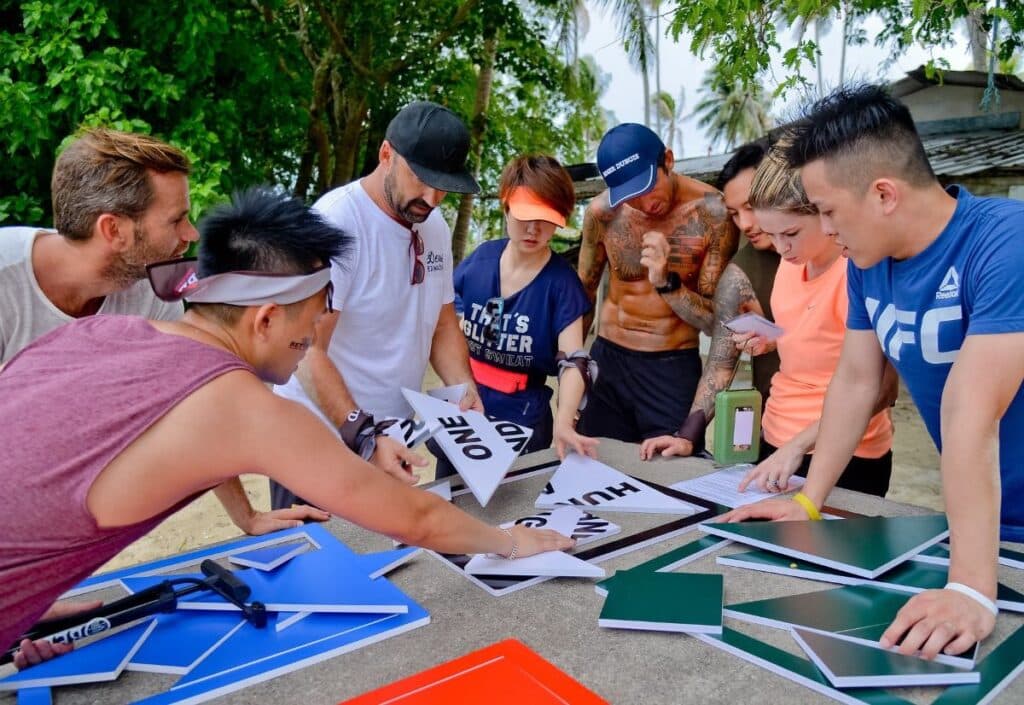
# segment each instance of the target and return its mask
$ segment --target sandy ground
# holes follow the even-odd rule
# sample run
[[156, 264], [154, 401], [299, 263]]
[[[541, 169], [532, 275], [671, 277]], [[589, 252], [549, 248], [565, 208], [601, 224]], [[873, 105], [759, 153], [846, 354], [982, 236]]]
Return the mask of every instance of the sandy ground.
[[[901, 388], [900, 398], [893, 412], [895, 429], [894, 468], [888, 499], [927, 507], [939, 510], [943, 509], [937, 452], [906, 390]], [[128, 548], [109, 562], [102, 570], [108, 570], [171, 555], [238, 536], [242, 533], [234, 526], [212, 493], [208, 493], [167, 520], [154, 531]], [[269, 510], [269, 492], [266, 478], [258, 475], [243, 476], [243, 483], [254, 507]], [[429, 370], [424, 380], [424, 389], [440, 386], [440, 380]], [[433, 480], [433, 466], [423, 469], [421, 481]], [[742, 383], [743, 371], [740, 372], [738, 384]]]

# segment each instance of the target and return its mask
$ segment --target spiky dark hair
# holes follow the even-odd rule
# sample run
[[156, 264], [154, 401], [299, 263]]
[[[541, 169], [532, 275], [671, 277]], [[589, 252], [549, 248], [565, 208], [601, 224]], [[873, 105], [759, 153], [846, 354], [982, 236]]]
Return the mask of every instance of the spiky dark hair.
[[936, 179], [908, 108], [890, 94], [883, 85], [862, 84], [839, 89], [816, 102], [805, 112], [804, 119], [795, 124], [792, 130], [793, 140], [784, 153], [791, 167], [798, 168], [818, 159], [836, 163], [842, 161], [842, 166], [831, 171], [846, 183], [866, 186], [870, 181], [884, 175], [897, 177], [915, 185], [927, 185]]
[[200, 234], [198, 260], [200, 277], [234, 271], [255, 271], [285, 274], [307, 274], [331, 261], [344, 266], [352, 245], [352, 237], [326, 220], [299, 200], [265, 187], [257, 187], [235, 193], [230, 203], [216, 207], [199, 222], [198, 229]]

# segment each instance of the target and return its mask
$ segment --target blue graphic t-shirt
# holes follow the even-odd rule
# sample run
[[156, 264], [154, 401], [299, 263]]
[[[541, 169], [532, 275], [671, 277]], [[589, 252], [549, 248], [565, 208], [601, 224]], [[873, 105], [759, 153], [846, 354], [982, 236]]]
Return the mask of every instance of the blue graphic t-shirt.
[[[487, 304], [488, 300], [500, 297], [500, 258], [509, 240], [485, 241], [456, 268], [454, 276], [455, 308], [463, 317], [463, 328], [471, 357], [493, 366], [541, 378], [557, 374], [558, 336], [565, 328], [590, 309], [590, 303], [577, 274], [566, 261], [554, 254], [531, 282], [522, 289], [504, 300], [500, 325], [493, 336], [488, 333], [490, 314]], [[485, 409], [489, 415], [533, 427], [550, 412], [551, 389], [538, 380], [527, 388], [513, 394], [505, 394], [481, 385], [480, 389]]]
[[[935, 444], [941, 453], [940, 406], [946, 379], [966, 336], [1024, 332], [1024, 203], [1007, 199], [974, 197], [963, 187], [952, 186], [947, 191], [958, 200], [954, 215], [938, 238], [919, 254], [906, 260], [887, 259], [864, 271], [850, 263], [848, 275], [849, 306], [848, 329], [875, 330], [883, 350], [903, 378]], [[1000, 423], [999, 450], [1002, 489], [1001, 540], [1024, 542], [1024, 387], [1018, 390]]]

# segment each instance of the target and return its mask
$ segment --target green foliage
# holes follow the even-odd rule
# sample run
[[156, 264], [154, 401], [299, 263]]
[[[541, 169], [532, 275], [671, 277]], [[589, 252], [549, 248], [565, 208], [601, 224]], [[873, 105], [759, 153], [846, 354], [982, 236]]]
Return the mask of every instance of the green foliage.
[[34, 1], [0, 5], [5, 27], [16, 28], [0, 34], [0, 103], [6, 108], [0, 115], [0, 133], [5, 135], [6, 160], [0, 166], [0, 220], [6, 222], [48, 223], [50, 215], [48, 188], [50, 170], [59, 148], [79, 127], [99, 125], [154, 134], [184, 148], [194, 162], [192, 196], [195, 213], [240, 186], [279, 179], [294, 170], [295, 135], [301, 130], [301, 117], [293, 107], [303, 94], [302, 86], [279, 80], [268, 91], [268, 78], [274, 76], [279, 57], [298, 52], [285, 44], [272, 51], [253, 51], [253, 47], [267, 46], [278, 35], [246, 3], [223, 1], [184, 4], [149, 2], [113, 4], [90, 0]]
[[310, 199], [373, 168], [386, 123], [402, 104], [417, 98], [437, 100], [470, 119], [484, 39], [502, 28], [492, 100], [486, 116], [481, 181], [494, 189], [501, 166], [513, 155], [526, 150], [551, 152], [570, 162], [586, 156], [595, 132], [603, 128], [593, 74], [568, 71], [549, 27], [561, 0], [378, 0], [372, 3], [318, 0], [211, 0], [201, 3], [134, 2], [108, 3], [97, 0], [0, 0], [0, 131], [5, 159], [0, 164], [0, 223], [46, 224], [50, 220], [49, 177], [59, 147], [83, 125], [102, 125], [154, 134], [184, 149], [194, 161], [191, 192], [195, 214], [239, 188], [258, 183], [272, 183]]
[[[811, 83], [805, 78], [817, 61], [818, 50], [812, 39], [801, 30], [795, 46], [783, 52], [778, 32], [797, 26], [805, 27], [816, 20], [828, 21], [838, 16], [842, 9], [858, 21], [871, 15], [882, 19], [883, 29], [875, 38], [875, 44], [886, 48], [894, 59], [914, 45], [931, 48], [952, 46], [959, 23], [973, 11], [980, 12], [987, 30], [997, 14], [1002, 20], [998, 58], [1008, 61], [1020, 47], [1024, 31], [1024, 0], [1004, 0], [999, 9], [979, 0], [677, 0], [670, 28], [675, 38], [689, 33], [693, 51], [703, 57], [712, 56], [717, 63], [722, 80], [728, 85], [756, 86], [761, 72], [769, 68], [773, 55], [781, 57], [786, 74], [776, 90], [776, 94]], [[848, 44], [859, 45], [868, 41], [863, 31], [853, 27], [848, 35]]]

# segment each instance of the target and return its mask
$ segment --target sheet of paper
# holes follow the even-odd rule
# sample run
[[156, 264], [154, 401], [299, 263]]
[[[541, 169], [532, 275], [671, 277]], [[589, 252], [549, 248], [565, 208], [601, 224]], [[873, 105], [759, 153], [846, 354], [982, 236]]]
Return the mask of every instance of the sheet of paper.
[[754, 411], [749, 409], [740, 409], [735, 412], [735, 421], [733, 429], [733, 447], [750, 447], [753, 443], [753, 435]]
[[770, 341], [776, 340], [784, 333], [783, 329], [767, 319], [755, 313], [749, 312], [740, 315], [724, 323], [725, 327], [734, 332], [739, 333], [754, 333], [765, 338]]
[[[736, 490], [740, 482], [750, 469], [755, 466], [748, 464], [739, 464], [695, 478], [677, 483], [671, 486], [674, 489], [734, 508], [757, 502], [761, 500], [779, 496], [775, 494], [760, 491], [754, 484], [741, 493]], [[802, 477], [794, 476], [789, 479], [786, 492], [796, 491], [802, 487], [805, 481]]]

